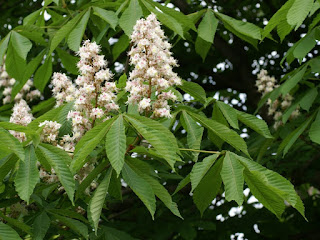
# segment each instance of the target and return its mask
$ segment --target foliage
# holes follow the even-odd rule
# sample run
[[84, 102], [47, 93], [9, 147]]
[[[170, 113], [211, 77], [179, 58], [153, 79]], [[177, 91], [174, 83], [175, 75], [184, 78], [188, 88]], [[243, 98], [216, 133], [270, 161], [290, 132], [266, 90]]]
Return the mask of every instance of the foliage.
[[[250, 239], [297, 239], [310, 238], [310, 234], [317, 231], [319, 195], [319, 170], [320, 114], [318, 90], [320, 73], [318, 52], [313, 50], [319, 41], [320, 1], [296, 0], [280, 1], [270, 9], [261, 2], [261, 8], [249, 1], [231, 1], [222, 6], [198, 1], [173, 1], [169, 4], [149, 0], [81, 1], [47, 0], [42, 3], [27, 0], [21, 4], [35, 7], [19, 11], [19, 23], [14, 14], [10, 17], [11, 27], [0, 27], [0, 59], [1, 71], [15, 79], [11, 94], [13, 100], [30, 78], [43, 95], [42, 99], [31, 103], [34, 119], [26, 126], [9, 122], [14, 102], [0, 106], [0, 219], [0, 239], [96, 239], [209, 239], [213, 234], [222, 240], [240, 232]], [[99, 44], [113, 74], [117, 106], [102, 120], [96, 115], [89, 118], [90, 124], [69, 152], [55, 141], [71, 133], [74, 126], [68, 113], [76, 108], [77, 102], [73, 100], [57, 108], [50, 89], [53, 72], [62, 72], [72, 78], [82, 74], [78, 63], [83, 39]], [[151, 84], [151, 78], [145, 80], [147, 98], [154, 103], [159, 100], [160, 93], [174, 96], [166, 102], [172, 111], [164, 117], [153, 114], [149, 102], [130, 102], [133, 91], [130, 85], [134, 79], [131, 63], [138, 69], [140, 65], [131, 60], [137, 20], [149, 17], [151, 12], [155, 15], [173, 47], [173, 54], [180, 64], [176, 71], [183, 80], [163, 89]], [[247, 67], [246, 62], [257, 62], [266, 54], [265, 49], [274, 51], [283, 58], [260, 67], [266, 68], [279, 79], [279, 86], [262, 96], [258, 95], [251, 67]], [[291, 105], [283, 110], [279, 119], [272, 119], [266, 113], [265, 103], [272, 104], [289, 93], [293, 98]], [[43, 133], [55, 129], [46, 129], [45, 121], [55, 122], [60, 127], [53, 140], [45, 139]], [[11, 135], [12, 131], [21, 132], [28, 140], [21, 142]], [[241, 93], [247, 93], [247, 102], [240, 105]], [[229, 210], [237, 206], [240, 213], [233, 217]], [[218, 70], [219, 63], [234, 69], [223, 71]], [[256, 20], [261, 16], [269, 20], [266, 26]], [[6, 3], [11, 14], [15, 8], [11, 3]], [[300, 116], [294, 118], [290, 117], [297, 108]], [[250, 200], [255, 199], [263, 205], [262, 209]], [[272, 127], [274, 120], [281, 122], [278, 128]], [[92, 104], [98, 107], [98, 92]], [[240, 9], [258, 8], [252, 13]], [[6, 88], [1, 84], [1, 97]], [[241, 55], [234, 56], [233, 52], [239, 51]], [[259, 230], [253, 231], [254, 224]], [[171, 5], [181, 9], [176, 11]], [[233, 99], [240, 104], [232, 104]]]

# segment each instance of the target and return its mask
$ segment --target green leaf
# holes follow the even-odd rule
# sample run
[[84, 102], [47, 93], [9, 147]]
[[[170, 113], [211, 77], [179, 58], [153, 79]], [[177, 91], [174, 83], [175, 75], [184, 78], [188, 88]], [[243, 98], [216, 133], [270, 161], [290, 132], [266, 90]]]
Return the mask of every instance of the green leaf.
[[70, 49], [76, 52], [79, 50], [79, 47], [81, 43], [83, 35], [85, 32], [86, 27], [90, 16], [90, 10], [87, 10], [81, 19], [77, 24], [75, 28], [72, 30], [68, 37], [68, 45]]
[[[212, 115], [212, 119], [226, 126], [227, 127], [229, 127], [229, 125], [227, 121], [223, 115], [217, 104], [214, 104], [213, 107]], [[222, 146], [224, 142], [222, 139], [212, 132], [213, 131], [208, 130], [208, 137], [221, 151]]]
[[123, 117], [120, 115], [111, 125], [109, 130], [106, 136], [105, 148], [106, 150], [107, 156], [112, 166], [115, 170], [115, 172], [116, 170], [118, 177], [122, 169], [124, 163], [124, 159], [126, 151], [126, 142], [125, 127], [123, 121]]
[[104, 9], [97, 7], [93, 7], [94, 13], [94, 14], [98, 16], [108, 23], [109, 23], [111, 27], [115, 30], [116, 27], [118, 23], [118, 18], [116, 14], [112, 11], [108, 11]]
[[76, 199], [84, 195], [83, 194], [83, 193], [86, 189], [91, 183], [102, 171], [106, 169], [109, 163], [108, 161], [103, 161], [91, 171], [88, 175], [81, 183], [78, 187], [77, 191], [76, 192]]
[[244, 201], [243, 192], [244, 179], [243, 174], [244, 168], [239, 162], [236, 158], [234, 154], [232, 154], [228, 151], [227, 151], [224, 158], [222, 167], [221, 172], [221, 177], [223, 181], [225, 188], [226, 200], [229, 201], [235, 200], [238, 204], [239, 206], [242, 205], [243, 201]]
[[239, 151], [239, 150], [249, 156], [249, 155], [245, 141], [234, 131], [230, 129], [224, 125], [220, 123], [215, 121], [199, 115], [191, 112], [188, 113], [203, 126], [214, 133], [223, 140], [232, 146]]
[[41, 62], [45, 53], [45, 51], [41, 51], [40, 53], [27, 64], [25, 72], [24, 72], [22, 80], [18, 82], [13, 86], [11, 96], [13, 100], [17, 93], [18, 94], [25, 84], [30, 78], [37, 68]]
[[29, 204], [29, 200], [31, 195], [33, 192], [35, 187], [39, 180], [39, 171], [37, 165], [37, 158], [34, 149], [33, 145], [30, 145], [26, 147], [25, 152], [25, 161], [20, 161], [19, 166], [16, 177], [15, 178], [15, 184], [16, 190], [21, 198]]
[[154, 215], [156, 208], [156, 201], [154, 193], [152, 188], [148, 182], [147, 182], [134, 171], [129, 165], [125, 163], [123, 168], [122, 175], [124, 180], [130, 187], [133, 191], [141, 200], [145, 205], [149, 211], [153, 219], [154, 219]]
[[30, 25], [34, 24], [38, 17], [39, 19], [40, 15], [41, 9], [38, 9], [40, 10], [35, 10], [37, 11], [33, 12], [27, 16], [23, 19], [23, 25]]
[[179, 21], [178, 21], [173, 17], [165, 13], [163, 12], [165, 11], [159, 11], [159, 8], [155, 8], [155, 3], [149, 3], [143, 0], [141, 0], [141, 1], [148, 10], [156, 15], [158, 20], [167, 27], [173, 31], [178, 34], [184, 39], [185, 39], [183, 29]]
[[194, 202], [202, 215], [203, 215], [203, 213], [211, 203], [219, 191], [221, 186], [222, 181], [221, 178], [220, 173], [222, 166], [222, 159], [220, 158], [213, 167], [210, 168], [210, 169], [205, 176], [201, 181], [195, 190], [193, 194], [193, 198]]
[[19, 235], [16, 231], [6, 224], [5, 224], [2, 222], [0, 222], [0, 239], [3, 240], [21, 240], [20, 236]]
[[173, 134], [164, 126], [156, 121], [150, 119], [145, 117], [132, 115], [125, 115], [125, 117], [142, 136], [151, 144], [154, 148], [168, 163], [172, 169], [174, 169], [174, 165], [176, 161], [181, 159], [177, 155], [178, 150], [178, 146], [175, 138]]
[[[14, 227], [19, 229], [28, 234], [31, 234], [31, 227], [28, 225], [17, 219], [16, 219], [9, 217], [6, 215], [1, 211], [0, 212], [0, 217], [5, 221], [12, 226], [14, 226]], [[0, 238], [1, 240], [1, 236]]]
[[216, 101], [216, 103], [219, 108], [230, 125], [232, 127], [236, 129], [239, 129], [238, 123], [237, 112], [236, 110], [227, 104], [224, 103], [219, 101]]
[[13, 136], [7, 131], [3, 129], [0, 128], [0, 150], [6, 152], [10, 153], [14, 153], [17, 157], [18, 156], [23, 162], [25, 158], [25, 153], [21, 143]]
[[295, 44], [291, 47], [294, 48], [293, 52], [293, 56], [298, 59], [299, 59], [300, 63], [304, 57], [315, 47], [317, 42], [315, 36], [315, 31], [317, 30], [312, 30], [311, 32], [307, 34]]
[[5, 67], [6, 65], [6, 71], [7, 71], [9, 76], [17, 80], [18, 81], [22, 81], [26, 67], [26, 63], [24, 59], [20, 57], [20, 56], [15, 49], [13, 45], [12, 41], [10, 41], [9, 44], [6, 56]]
[[[292, 5], [294, 1], [295, 0], [289, 0], [273, 15], [264, 29], [262, 35], [262, 39], [263, 39], [270, 34], [270, 33], [281, 21], [285, 21], [286, 23], [286, 16], [288, 11]], [[291, 32], [291, 29], [290, 30]]]
[[44, 211], [36, 217], [33, 224], [33, 239], [36, 240], [43, 240], [50, 226], [51, 221], [45, 211]]
[[32, 47], [32, 44], [30, 40], [18, 33], [14, 31], [12, 31], [10, 41], [15, 49], [17, 53], [21, 58], [25, 60], [27, 56], [28, 53]]
[[214, 39], [215, 34], [219, 20], [215, 18], [213, 11], [211, 9], [207, 9], [207, 10], [203, 18], [198, 27], [198, 36], [204, 40], [212, 44]]
[[261, 40], [261, 29], [257, 26], [251, 23], [238, 20], [235, 19], [221, 13], [215, 12], [216, 15], [221, 19], [224, 24], [226, 23], [236, 31], [245, 36], [249, 37], [253, 39]]
[[4, 57], [5, 54], [7, 49], [11, 34], [11, 32], [7, 34], [6, 37], [5, 36], [2, 40], [1, 38], [0, 45], [0, 65], [2, 65]]
[[73, 172], [77, 172], [82, 167], [85, 162], [86, 158], [95, 148], [101, 141], [109, 130], [111, 126], [112, 122], [117, 118], [112, 118], [110, 119], [97, 125], [93, 128], [88, 131], [80, 140], [75, 147], [74, 156], [73, 160], [71, 164], [71, 169]]
[[56, 214], [52, 214], [54, 217], [63, 223], [72, 230], [79, 235], [81, 235], [86, 239], [88, 239], [88, 229], [86, 225], [79, 221], [74, 219], [62, 216]]
[[245, 169], [244, 174], [245, 180], [253, 194], [264, 206], [274, 213], [279, 217], [280, 217], [285, 207], [284, 202], [285, 200], [292, 206], [298, 210], [303, 217], [305, 217], [304, 212], [304, 207], [302, 202], [300, 198], [297, 194], [295, 190], [293, 185], [286, 179], [277, 173], [267, 169], [259, 164], [249, 159], [242, 157], [236, 155], [236, 158], [244, 165]]
[[197, 187], [201, 181], [207, 173], [216, 160], [219, 156], [219, 154], [214, 154], [204, 158], [202, 162], [199, 162], [194, 165], [190, 174], [190, 177], [192, 188], [191, 192], [193, 192]]
[[299, 137], [305, 130], [310, 124], [314, 118], [314, 114], [310, 117], [304, 122], [296, 129], [287, 136], [281, 143], [277, 151], [277, 154], [280, 154], [283, 150], [283, 156], [287, 155], [286, 154]]
[[175, 188], [175, 192], [171, 195], [174, 195], [182, 189], [188, 184], [191, 182], [190, 175], [189, 173], [184, 179], [180, 181], [176, 189]]
[[97, 189], [95, 191], [88, 205], [88, 218], [92, 225], [96, 233], [97, 231], [101, 213], [105, 200], [108, 190], [112, 173], [112, 169], [110, 167], [109, 169], [106, 174], [106, 175], [99, 185]]
[[130, 42], [130, 40], [127, 35], [123, 35], [119, 38], [118, 42], [115, 43], [112, 49], [113, 62], [114, 61], [122, 54], [128, 47]]
[[61, 42], [64, 38], [66, 38], [69, 33], [73, 30], [75, 26], [82, 17], [86, 11], [83, 11], [74, 17], [73, 19], [68, 22], [55, 33], [54, 36], [51, 41], [49, 53], [48, 55], [51, 56], [51, 54]]
[[116, 83], [117, 88], [122, 88], [126, 87], [127, 77], [126, 73], [122, 74], [118, 81], [117, 85]]
[[273, 138], [269, 130], [268, 126], [264, 120], [257, 118], [257, 117], [247, 113], [240, 111], [235, 111], [237, 112], [237, 116], [239, 120], [240, 121], [247, 126], [258, 133], [266, 138]]
[[61, 63], [62, 63], [66, 70], [75, 75], [79, 74], [78, 73], [77, 62], [79, 62], [79, 58], [71, 55], [67, 52], [59, 48], [56, 49], [56, 50], [60, 59], [61, 59]]
[[198, 84], [194, 82], [191, 82], [183, 80], [183, 84], [181, 86], [177, 86], [185, 92], [189, 94], [197, 100], [204, 104], [206, 101], [206, 93], [204, 89]]
[[69, 164], [71, 161], [70, 157], [67, 152], [56, 147], [51, 145], [47, 144], [40, 143], [38, 147], [38, 148], [49, 163], [55, 171], [70, 200], [73, 204], [73, 200], [75, 188], [75, 181], [71, 172], [67, 164]]
[[203, 61], [204, 62], [207, 55], [210, 49], [212, 44], [208, 42], [203, 40], [202, 38], [198, 37], [197, 36], [195, 44], [195, 48], [196, 52], [200, 55]]
[[307, 111], [309, 111], [309, 110], [316, 98], [318, 94], [318, 92], [317, 88], [312, 88], [308, 90], [308, 91], [300, 101], [299, 104], [301, 108]]
[[166, 206], [173, 214], [183, 219], [179, 211], [176, 203], [172, 201], [172, 197], [171, 196], [163, 185], [161, 184], [155, 179], [149, 175], [147, 173], [143, 167], [136, 165], [137, 161], [133, 162], [131, 161], [126, 163], [140, 176], [146, 181], [150, 184], [154, 193]]
[[124, 11], [119, 20], [119, 24], [120, 26], [124, 31], [126, 35], [130, 37], [131, 34], [133, 30], [134, 25], [135, 25], [137, 20], [143, 15], [142, 10], [139, 4], [139, 1], [137, 0], [130, 0], [130, 2], [128, 8]]
[[42, 92], [43, 92], [44, 89], [50, 78], [52, 74], [52, 59], [50, 55], [47, 55], [47, 57], [43, 65], [39, 67], [34, 76], [34, 86]]
[[287, 14], [287, 22], [291, 25], [295, 27], [295, 30], [297, 30], [303, 22], [308, 15], [310, 11], [312, 8], [314, 0], [295, 0], [292, 5]]
[[18, 160], [18, 156], [17, 158], [16, 155], [12, 154], [7, 155], [9, 156], [4, 156], [6, 155], [5, 152], [1, 152], [1, 154], [5, 154], [0, 157], [0, 182], [4, 181], [3, 180], [7, 175], [13, 168]]
[[[180, 122], [183, 124], [183, 125], [188, 134], [187, 137], [187, 139], [188, 147], [192, 149], [200, 150], [200, 149], [204, 128], [200, 126], [184, 111], [182, 111], [182, 118], [179, 120], [184, 120]], [[196, 162], [198, 158], [199, 152], [192, 152], [193, 158], [194, 156], [193, 160]]]
[[320, 112], [319, 110], [317, 116], [315, 120], [312, 124], [309, 131], [309, 136], [312, 141], [318, 144], [320, 144]]
[[286, 82], [282, 84], [280, 88], [282, 90], [280, 90], [283, 95], [285, 95], [301, 81], [306, 71], [307, 67], [308, 66], [304, 66], [301, 70], [296, 72], [293, 76], [285, 81]]

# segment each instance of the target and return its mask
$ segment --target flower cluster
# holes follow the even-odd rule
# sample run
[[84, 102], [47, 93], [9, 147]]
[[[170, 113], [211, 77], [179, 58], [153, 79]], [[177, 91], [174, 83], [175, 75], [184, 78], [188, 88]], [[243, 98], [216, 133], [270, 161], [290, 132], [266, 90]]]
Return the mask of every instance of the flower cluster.
[[57, 145], [57, 140], [59, 132], [59, 130], [61, 126], [61, 124], [60, 124], [55, 121], [50, 121], [46, 120], [46, 121], [40, 123], [39, 126], [39, 127], [43, 127], [41, 134], [41, 141], [43, 142], [50, 143], [53, 145]]
[[117, 88], [114, 82], [110, 82], [112, 74], [107, 67], [107, 61], [105, 60], [103, 55], [99, 55], [100, 51], [100, 46], [93, 42], [86, 40], [80, 48], [78, 54], [80, 56], [80, 60], [77, 65], [80, 74], [75, 81], [75, 85], [65, 74], [59, 73], [54, 73], [52, 81], [53, 87], [53, 94], [56, 99], [57, 106], [61, 105], [65, 102], [69, 102], [74, 101], [74, 110], [69, 112], [67, 118], [71, 120], [73, 132], [72, 136], [68, 135], [64, 136], [60, 143], [60, 146], [67, 151], [72, 151], [76, 142], [82, 137], [85, 132], [91, 129], [97, 119], [107, 120], [110, 111], [117, 111], [120, 107], [115, 103]]
[[[15, 79], [10, 77], [6, 71], [6, 68], [4, 63], [3, 66], [0, 66], [0, 87], [3, 87], [3, 96], [4, 96], [3, 100], [3, 104], [5, 104], [10, 103], [12, 99], [11, 98], [12, 89], [16, 81]], [[25, 99], [28, 101], [32, 101], [36, 99], [41, 97], [41, 95], [40, 91], [36, 89], [32, 90], [33, 86], [33, 82], [30, 80], [28, 80], [19, 93], [15, 95], [14, 101], [17, 102], [21, 100], [21, 99]]]
[[[28, 105], [25, 100], [21, 99], [18, 103], [15, 104], [12, 110], [13, 112], [10, 118], [10, 122], [13, 123], [20, 125], [27, 126], [33, 119], [33, 115], [32, 115], [30, 107]], [[25, 133], [21, 132], [17, 132], [12, 130], [9, 132], [21, 142], [25, 141], [26, 140], [26, 136]]]
[[[156, 118], [161, 117], [171, 117], [170, 112], [170, 106], [168, 103], [169, 100], [175, 101], [177, 98], [172, 91], [168, 91], [168, 88], [175, 85], [181, 85], [181, 80], [176, 73], [172, 72], [172, 68], [178, 66], [177, 61], [172, 57], [172, 53], [170, 52], [171, 44], [165, 40], [165, 36], [163, 31], [160, 27], [160, 23], [154, 14], [150, 14], [146, 19], [139, 19], [134, 27], [131, 39], [133, 46], [129, 53], [130, 59], [130, 64], [135, 66], [133, 71], [131, 72], [125, 89], [130, 93], [127, 102], [129, 104], [138, 104], [138, 108], [141, 113], [145, 112], [146, 114], [152, 112], [152, 117]], [[153, 92], [156, 97], [151, 97]]]
[[[279, 98], [272, 102], [272, 100], [268, 99], [267, 103], [269, 107], [268, 110], [268, 115], [273, 116], [274, 121], [275, 119], [274, 128], [276, 129], [282, 125], [282, 120], [283, 112], [291, 106], [293, 99], [293, 97], [289, 94], [284, 95], [286, 96], [280, 95]], [[268, 93], [273, 91], [274, 89], [279, 87], [279, 85], [276, 85], [276, 79], [273, 77], [269, 76], [267, 71], [265, 70], [261, 70], [257, 77], [256, 85], [258, 89], [258, 91], [264, 95]], [[299, 105], [291, 114], [289, 118], [292, 119], [296, 118], [300, 114], [299, 107]]]

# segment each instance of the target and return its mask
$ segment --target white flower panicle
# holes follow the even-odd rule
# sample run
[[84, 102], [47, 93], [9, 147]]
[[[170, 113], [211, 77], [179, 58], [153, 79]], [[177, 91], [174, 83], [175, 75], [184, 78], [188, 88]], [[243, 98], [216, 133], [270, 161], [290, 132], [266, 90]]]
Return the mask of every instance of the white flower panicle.
[[80, 74], [75, 81], [75, 85], [65, 74], [59, 73], [54, 73], [52, 81], [53, 87], [53, 94], [56, 99], [56, 105], [59, 106], [66, 102], [74, 101], [74, 110], [69, 112], [67, 118], [72, 121], [72, 137], [68, 135], [64, 136], [58, 145], [67, 151], [72, 151], [76, 142], [79, 141], [85, 132], [92, 128], [96, 119], [100, 119], [105, 120], [109, 118], [110, 112], [116, 111], [120, 108], [116, 102], [116, 96], [117, 88], [114, 82], [110, 81], [113, 75], [107, 67], [107, 61], [105, 60], [103, 55], [99, 55], [100, 50], [100, 46], [93, 42], [86, 40], [80, 48], [77, 54], [80, 56], [80, 60], [77, 64]]
[[[0, 68], [0, 88], [4, 88], [3, 91], [3, 104], [6, 104], [11, 102], [12, 101], [11, 97], [12, 89], [16, 81], [15, 79], [10, 77], [6, 71], [6, 68], [4, 62], [3, 64]], [[28, 101], [32, 101], [41, 97], [41, 93], [38, 89], [31, 90], [33, 87], [33, 82], [30, 80], [28, 80], [20, 91], [21, 92], [17, 93], [14, 99], [15, 102], [19, 102], [22, 98]]]
[[[11, 116], [10, 118], [10, 122], [13, 123], [20, 125], [27, 126], [33, 119], [33, 115], [32, 115], [30, 107], [28, 105], [25, 100], [21, 99], [18, 103], [15, 104], [12, 110], [13, 111]], [[17, 132], [12, 130], [9, 132], [21, 142], [25, 141], [26, 139], [26, 137], [25, 133], [21, 132]]]
[[61, 124], [60, 124], [55, 121], [50, 121], [46, 120], [46, 121], [40, 123], [39, 126], [39, 127], [43, 127], [40, 138], [42, 142], [50, 143], [53, 145], [57, 145], [57, 140], [59, 132], [59, 130], [61, 126]]
[[[168, 92], [168, 88], [175, 85], [181, 85], [181, 80], [176, 73], [172, 71], [172, 68], [178, 66], [177, 61], [171, 56], [172, 54], [170, 51], [171, 45], [165, 38], [164, 32], [160, 27], [160, 23], [156, 18], [155, 14], [151, 14], [145, 19], [138, 20], [134, 28], [131, 38], [133, 46], [129, 53], [130, 59], [130, 64], [135, 66], [133, 71], [131, 72], [125, 89], [130, 93], [127, 102], [129, 104], [137, 104], [139, 109], [140, 113], [148, 113], [152, 112], [152, 117], [171, 117], [170, 112], [170, 107], [168, 100], [176, 101], [176, 97], [171, 90]], [[155, 99], [151, 99], [152, 93], [155, 93]]]
[[[274, 121], [275, 119], [274, 128], [276, 129], [282, 125], [283, 125], [282, 120], [283, 112], [292, 105], [293, 97], [289, 94], [284, 95], [286, 96], [280, 95], [279, 98], [272, 102], [272, 100], [268, 99], [267, 103], [269, 107], [268, 110], [268, 115], [273, 116]], [[270, 92], [272, 92], [274, 89], [279, 87], [280, 86], [276, 84], [276, 79], [273, 77], [269, 76], [267, 71], [265, 70], [261, 70], [257, 77], [256, 85], [258, 89], [258, 92], [262, 93], [263, 96]], [[293, 119], [300, 115], [299, 107], [299, 105], [291, 114], [289, 118], [289, 119]]]

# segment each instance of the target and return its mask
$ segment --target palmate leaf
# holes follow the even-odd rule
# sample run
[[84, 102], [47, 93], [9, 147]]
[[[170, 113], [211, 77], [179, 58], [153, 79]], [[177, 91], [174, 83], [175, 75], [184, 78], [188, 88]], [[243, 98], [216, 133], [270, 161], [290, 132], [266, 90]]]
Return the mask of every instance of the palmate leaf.
[[2, 222], [0, 222], [0, 240], [21, 240], [21, 239], [19, 235], [16, 231], [6, 224], [5, 224]]
[[72, 30], [68, 37], [68, 41], [67, 42], [70, 49], [76, 52], [79, 50], [79, 47], [81, 43], [83, 35], [85, 31], [90, 15], [90, 10], [87, 10], [81, 19], [77, 24], [75, 28]]
[[142, 161], [133, 161], [135, 162], [128, 161], [127, 163], [132, 169], [133, 170], [146, 181], [149, 183], [152, 188], [154, 193], [166, 206], [173, 214], [183, 219], [180, 213], [176, 203], [174, 202], [173, 201], [171, 196], [163, 185], [161, 184], [155, 179], [151, 176], [147, 174], [147, 172], [142, 165], [143, 164], [137, 164], [138, 162], [142, 163]]
[[152, 145], [159, 155], [166, 160], [173, 170], [175, 162], [181, 160], [177, 154], [178, 150], [178, 145], [174, 135], [164, 126], [158, 122], [145, 117], [132, 115], [124, 115], [125, 119], [127, 119], [140, 134]]
[[[204, 129], [204, 128], [200, 126], [184, 111], [182, 111], [182, 118], [180, 118], [180, 120], [181, 122], [188, 134], [187, 137], [188, 148], [199, 150], [201, 145], [202, 137]], [[192, 152], [194, 159], [192, 160], [197, 161], [199, 153], [200, 152]]]
[[221, 158], [216, 161], [213, 167], [211, 167], [207, 173], [201, 181], [195, 190], [194, 189], [193, 198], [194, 202], [202, 215], [203, 213], [211, 203], [219, 191], [221, 186], [222, 181], [221, 178], [220, 174], [223, 160]]
[[194, 113], [193, 112], [189, 112], [189, 116], [190, 115], [203, 126], [214, 133], [220, 138], [231, 145], [232, 146], [236, 149], [241, 151], [247, 155], [249, 156], [249, 155], [245, 141], [234, 131], [230, 129], [224, 125], [220, 123], [202, 116]]
[[[221, 111], [217, 105], [218, 104], [214, 104], [213, 106], [212, 117], [213, 120], [218, 122], [226, 126], [227, 127], [229, 127], [229, 125], [227, 121], [223, 115]], [[208, 137], [221, 151], [222, 146], [224, 142], [224, 140], [223, 140], [214, 133], [212, 131], [208, 130]]]
[[71, 172], [68, 166], [69, 163], [70, 165], [71, 159], [67, 152], [54, 146], [48, 144], [40, 143], [38, 147], [38, 148], [42, 153], [51, 166], [55, 171], [63, 187], [64, 187], [67, 194], [73, 204], [73, 200], [75, 188], [75, 181]]
[[29, 199], [39, 179], [39, 171], [37, 167], [37, 158], [34, 149], [33, 145], [30, 145], [26, 147], [25, 152], [25, 161], [20, 161], [19, 166], [15, 180], [16, 192], [17, 190], [19, 197], [28, 203], [29, 203]]
[[101, 213], [105, 200], [108, 190], [112, 173], [112, 168], [109, 168], [104, 178], [101, 182], [98, 187], [95, 191], [88, 205], [88, 218], [96, 232], [97, 232]]
[[125, 127], [123, 121], [123, 117], [119, 116], [112, 124], [106, 136], [105, 148], [106, 150], [107, 156], [113, 168], [114, 168], [118, 175], [120, 174], [122, 168], [124, 163], [124, 159], [126, 151], [126, 142]]
[[259, 164], [251, 160], [237, 155], [233, 153], [230, 153], [245, 167], [244, 174], [245, 180], [253, 194], [263, 205], [280, 218], [281, 215], [285, 208], [284, 201], [286, 201], [292, 206], [298, 210], [303, 217], [305, 217], [304, 212], [304, 207], [302, 202], [300, 198], [297, 194], [292, 184], [286, 179], [277, 173], [267, 169]]
[[192, 187], [192, 190], [190, 191], [194, 191], [208, 171], [215, 162], [219, 155], [220, 154], [214, 154], [204, 158], [202, 162], [199, 162], [194, 165], [190, 174], [190, 178]]
[[109, 130], [113, 121], [117, 119], [115, 117], [97, 125], [86, 133], [77, 144], [75, 147], [74, 156], [73, 160], [71, 164], [71, 169], [73, 172], [77, 172], [83, 165], [85, 162], [86, 158], [95, 148], [101, 141], [107, 133]]
[[6, 65], [6, 71], [8, 72], [9, 76], [17, 80], [18, 81], [22, 81], [26, 67], [26, 62], [17, 52], [13, 45], [12, 41], [10, 41], [9, 44], [6, 56], [5, 67]]
[[21, 143], [12, 135], [6, 130], [2, 128], [0, 128], [0, 150], [9, 153], [13, 153], [17, 156], [24, 162], [25, 156], [24, 150]]
[[154, 219], [154, 215], [156, 208], [156, 201], [153, 189], [152, 188], [148, 182], [147, 182], [134, 171], [129, 165], [125, 163], [123, 168], [122, 175], [124, 180], [130, 187], [133, 191], [140, 199], [145, 205], [149, 211], [153, 219]]
[[241, 165], [234, 155], [227, 151], [224, 158], [222, 167], [221, 171], [221, 175], [225, 188], [225, 193], [227, 202], [228, 201], [234, 200], [239, 204], [237, 205], [242, 205], [244, 199], [243, 194], [244, 177], [243, 176], [244, 167]]
[[120, 26], [124, 31], [127, 36], [130, 36], [133, 30], [134, 24], [135, 26], [136, 22], [143, 14], [142, 15], [142, 10], [139, 4], [139, 1], [137, 0], [130, 0], [130, 2], [128, 8], [124, 11], [119, 20], [119, 24]]
[[31, 234], [31, 227], [25, 223], [17, 219], [13, 218], [10, 217], [6, 215], [1, 211], [0, 212], [0, 218], [1, 218], [5, 221], [12, 226], [13, 226], [28, 234]]

